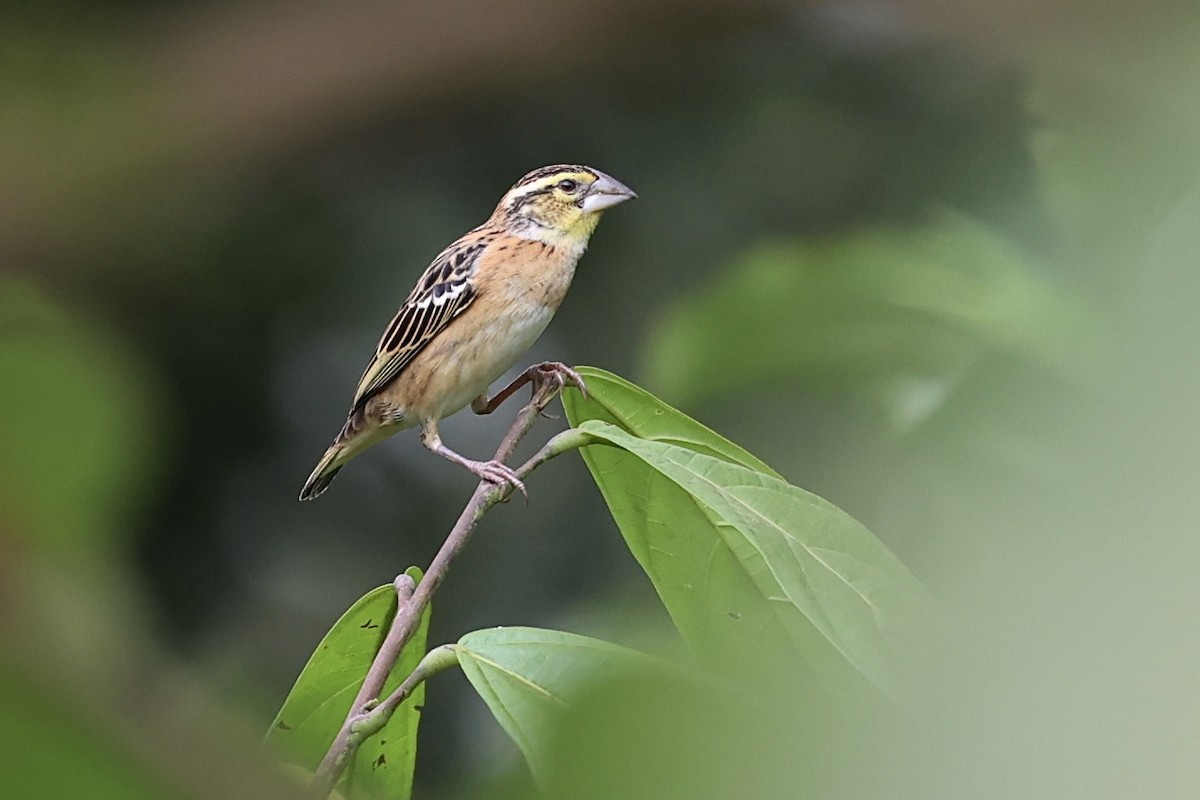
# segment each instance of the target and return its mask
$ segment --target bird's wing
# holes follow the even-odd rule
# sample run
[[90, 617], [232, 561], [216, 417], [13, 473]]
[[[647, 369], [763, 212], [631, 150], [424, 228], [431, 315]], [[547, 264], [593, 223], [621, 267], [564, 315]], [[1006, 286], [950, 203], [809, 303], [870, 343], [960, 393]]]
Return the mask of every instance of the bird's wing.
[[471, 279], [486, 242], [472, 242], [460, 240], [445, 250], [431, 263], [382, 335], [375, 354], [360, 380], [354, 396], [352, 412], [359, 410], [371, 397], [400, 375], [408, 365], [449, 323], [469, 306], [476, 295]]

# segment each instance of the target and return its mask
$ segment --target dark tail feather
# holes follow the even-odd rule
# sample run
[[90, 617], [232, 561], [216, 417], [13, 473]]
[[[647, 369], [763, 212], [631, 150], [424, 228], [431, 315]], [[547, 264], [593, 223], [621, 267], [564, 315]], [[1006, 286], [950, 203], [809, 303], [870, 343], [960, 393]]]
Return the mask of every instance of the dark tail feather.
[[314, 499], [324, 492], [345, 463], [356, 455], [388, 435], [389, 431], [382, 429], [378, 426], [371, 428], [367, 425], [364, 412], [360, 409], [351, 413], [341, 431], [327, 450], [305, 484], [298, 498], [303, 501]]
[[314, 499], [325, 491], [342, 467], [342, 463], [334, 463], [336, 458], [341, 455], [342, 449], [337, 442], [326, 451], [326, 452], [306, 482], [298, 498], [302, 501]]
[[314, 499], [321, 495], [329, 486], [341, 468], [340, 465], [323, 474], [311, 476], [304, 486], [299, 496], [300, 501], [305, 501]]

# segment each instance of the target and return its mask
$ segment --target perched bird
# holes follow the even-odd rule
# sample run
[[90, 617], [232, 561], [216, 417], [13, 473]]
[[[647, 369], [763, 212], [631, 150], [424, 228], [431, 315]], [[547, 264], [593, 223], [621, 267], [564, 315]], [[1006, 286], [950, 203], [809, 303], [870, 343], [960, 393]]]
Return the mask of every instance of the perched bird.
[[[627, 186], [598, 170], [579, 165], [553, 165], [529, 172], [505, 194], [488, 220], [447, 247], [433, 260], [383, 333], [374, 356], [358, 384], [346, 423], [303, 486], [301, 501], [320, 496], [346, 462], [379, 441], [403, 429], [420, 425], [422, 444], [431, 451], [461, 465], [480, 478], [525, 490], [515, 473], [503, 463], [467, 459], [441, 443], [437, 422], [470, 404], [476, 413], [490, 413], [516, 386], [532, 377], [529, 372], [489, 402], [486, 393], [491, 383], [513, 366], [546, 328], [569, 288], [576, 266], [604, 210], [637, 196]], [[556, 374], [559, 382], [581, 382], [571, 369], [551, 361], [540, 368]]]

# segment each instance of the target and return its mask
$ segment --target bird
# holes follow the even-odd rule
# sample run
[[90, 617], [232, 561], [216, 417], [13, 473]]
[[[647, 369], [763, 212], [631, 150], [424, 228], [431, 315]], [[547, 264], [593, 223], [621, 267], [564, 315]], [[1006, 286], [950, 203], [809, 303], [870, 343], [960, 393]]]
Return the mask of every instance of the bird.
[[345, 423], [302, 488], [300, 500], [312, 500], [324, 492], [344, 465], [369, 447], [402, 430], [420, 426], [420, 442], [432, 452], [463, 467], [482, 480], [526, 491], [513, 469], [497, 461], [476, 461], [458, 454], [441, 442], [437, 422], [470, 404], [475, 413], [489, 413], [524, 382], [547, 379], [584, 388], [578, 373], [558, 362], [548, 362], [529, 369], [491, 399], [486, 392], [542, 334], [562, 302], [603, 211], [637, 197], [633, 190], [600, 170], [577, 164], [557, 164], [530, 171], [505, 193], [487, 220], [445, 248], [427, 267], [380, 337], [376, 350], [356, 388]]

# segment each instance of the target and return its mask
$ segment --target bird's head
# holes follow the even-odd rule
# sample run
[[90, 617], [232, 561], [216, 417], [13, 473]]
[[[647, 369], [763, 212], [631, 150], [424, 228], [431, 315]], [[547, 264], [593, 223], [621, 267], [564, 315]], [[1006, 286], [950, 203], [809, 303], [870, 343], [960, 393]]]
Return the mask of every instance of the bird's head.
[[580, 165], [554, 165], [532, 171], [515, 184], [506, 194], [497, 207], [495, 215], [502, 217], [506, 227], [516, 235], [555, 244], [585, 245], [596, 226], [603, 210], [636, 197], [636, 193], [620, 182], [598, 170]]

